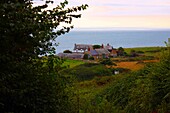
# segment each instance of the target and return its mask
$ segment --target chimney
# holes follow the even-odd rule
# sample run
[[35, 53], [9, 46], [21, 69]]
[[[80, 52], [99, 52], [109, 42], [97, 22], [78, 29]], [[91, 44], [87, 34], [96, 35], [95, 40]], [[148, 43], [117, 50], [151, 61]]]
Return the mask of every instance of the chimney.
[[104, 48], [104, 45], [102, 44], [101, 48]]
[[88, 51], [90, 51], [90, 47], [88, 47]]

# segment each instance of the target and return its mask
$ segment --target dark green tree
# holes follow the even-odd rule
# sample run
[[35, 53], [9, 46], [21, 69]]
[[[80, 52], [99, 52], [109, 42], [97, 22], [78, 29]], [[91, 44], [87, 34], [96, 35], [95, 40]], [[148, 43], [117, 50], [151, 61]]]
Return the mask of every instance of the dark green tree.
[[72, 53], [72, 51], [68, 50], [64, 50], [63, 53]]
[[124, 54], [124, 48], [123, 47], [119, 47], [118, 50], [118, 56], [123, 56]]
[[131, 57], [135, 57], [138, 56], [137, 52], [135, 50], [131, 50], [130, 55]]
[[93, 45], [93, 49], [98, 49], [102, 47], [99, 45]]
[[[54, 9], [50, 10], [47, 9], [48, 5], [54, 2], [50, 0], [46, 0], [45, 5], [37, 6], [33, 7], [33, 0], [1, 0], [0, 3], [0, 52], [0, 112], [3, 113], [42, 113], [46, 112], [51, 113], [67, 113], [72, 111], [69, 102], [69, 96], [65, 89], [67, 89], [66, 80], [63, 76], [59, 75], [59, 71], [62, 69], [61, 66], [62, 60], [58, 58], [53, 58], [53, 56], [48, 56], [46, 60], [39, 57], [39, 55], [54, 54], [55, 50], [53, 42], [57, 37], [70, 31], [73, 27], [71, 24], [73, 18], [78, 18], [82, 16], [79, 14], [75, 15], [74, 12], [80, 11], [86, 9], [88, 5], [84, 5], [71, 8], [66, 8], [68, 1], [66, 0], [55, 7]], [[65, 23], [71, 26], [69, 27], [63, 27], [59, 30], [59, 26], [61, 23]], [[46, 63], [42, 62], [45, 60]]]

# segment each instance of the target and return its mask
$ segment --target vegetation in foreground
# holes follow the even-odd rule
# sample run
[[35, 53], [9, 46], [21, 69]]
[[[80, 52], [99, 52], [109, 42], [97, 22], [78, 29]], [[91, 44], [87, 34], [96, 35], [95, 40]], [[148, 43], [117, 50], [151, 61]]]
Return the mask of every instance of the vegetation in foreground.
[[79, 112], [84, 113], [125, 113], [123, 112], [130, 113], [169, 113], [170, 111], [170, 52], [168, 53], [164, 53], [164, 54], [161, 58], [160, 62], [153, 64], [149, 64], [142, 69], [138, 71], [129, 73], [130, 74], [123, 74], [98, 78], [96, 78], [90, 81], [87, 81], [78, 83], [75, 91], [76, 93], [76, 100], [78, 97], [77, 105], [78, 103]]
[[[67, 7], [69, 1], [64, 0], [51, 10], [48, 7], [48, 5], [52, 4], [54, 0], [44, 0], [44, 4], [37, 6], [33, 5], [34, 0], [1, 0], [0, 3], [0, 112], [3, 113], [67, 113], [71, 112], [75, 113], [73, 108], [71, 99], [72, 95], [71, 91], [68, 87], [70, 84], [70, 80], [65, 77], [61, 76], [58, 72], [62, 69], [61, 66], [62, 60], [52, 57], [55, 52], [55, 44], [52, 42], [59, 36], [69, 32], [73, 27], [71, 24], [74, 17], [75, 18], [80, 18], [82, 15], [74, 13], [86, 9], [87, 5], [76, 6], [71, 8]], [[49, 55], [46, 62], [42, 62], [43, 60], [39, 57], [43, 55]], [[64, 23], [68, 27], [59, 27], [60, 23]]]

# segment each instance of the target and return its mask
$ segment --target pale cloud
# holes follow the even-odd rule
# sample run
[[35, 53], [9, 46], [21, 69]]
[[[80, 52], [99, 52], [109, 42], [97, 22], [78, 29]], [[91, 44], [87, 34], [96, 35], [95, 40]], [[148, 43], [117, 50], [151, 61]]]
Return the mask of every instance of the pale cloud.
[[[68, 0], [69, 2], [69, 7], [75, 6], [83, 4], [87, 4], [90, 6], [87, 10], [79, 12], [83, 15], [81, 19], [77, 19], [73, 21], [73, 25], [75, 25], [75, 27], [145, 27], [160, 28], [158, 27], [165, 28], [170, 28], [170, 21], [169, 23], [170, 17], [170, 1], [168, 0]], [[51, 8], [56, 6], [59, 2], [63, 1], [65, 0], [54, 0], [55, 2], [54, 4], [50, 6]], [[42, 4], [37, 0], [36, 0], [38, 4]]]
[[170, 24], [169, 19], [170, 21], [170, 16], [116, 16], [104, 17], [102, 16], [97, 18], [93, 17], [83, 18], [79, 20], [74, 21], [74, 25], [76, 26], [89, 28], [100, 27], [98, 28], [103, 27], [101, 28], [108, 27], [130, 27], [147, 28], [170, 28]]

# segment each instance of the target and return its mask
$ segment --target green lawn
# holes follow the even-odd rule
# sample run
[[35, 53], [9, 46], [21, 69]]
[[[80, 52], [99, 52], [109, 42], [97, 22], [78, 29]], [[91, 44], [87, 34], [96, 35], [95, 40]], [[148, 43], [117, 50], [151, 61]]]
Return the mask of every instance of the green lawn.
[[78, 60], [66, 59], [63, 64], [62, 66], [69, 66], [67, 67], [72, 68], [81, 64], [84, 64], [85, 62], [81, 60]]

